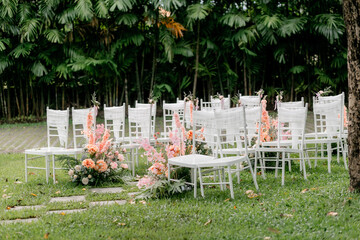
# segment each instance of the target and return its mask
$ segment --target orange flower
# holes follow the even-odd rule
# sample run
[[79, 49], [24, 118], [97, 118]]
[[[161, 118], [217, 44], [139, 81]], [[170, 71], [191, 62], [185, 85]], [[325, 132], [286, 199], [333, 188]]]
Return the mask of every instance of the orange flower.
[[87, 148], [90, 155], [91, 155], [95, 154], [98, 150], [98, 147], [96, 145], [92, 144], [88, 144], [86, 148]]
[[91, 159], [85, 159], [84, 161], [83, 159], [82, 165], [86, 167], [87, 168], [94, 168], [95, 166], [95, 164], [93, 160]]
[[104, 172], [106, 171], [108, 167], [104, 160], [100, 160], [96, 162], [95, 169], [96, 170], [99, 172]]
[[191, 130], [190, 129], [187, 133], [187, 139], [190, 140], [193, 138], [193, 131]]

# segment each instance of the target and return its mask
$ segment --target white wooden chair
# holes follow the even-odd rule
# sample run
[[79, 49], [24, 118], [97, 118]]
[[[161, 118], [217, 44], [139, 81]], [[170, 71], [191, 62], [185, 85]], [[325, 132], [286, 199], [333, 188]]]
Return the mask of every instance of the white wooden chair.
[[135, 164], [138, 160], [138, 150], [139, 144], [131, 142], [129, 137], [126, 136], [125, 113], [125, 103], [121, 106], [111, 107], [107, 107], [104, 104], [104, 111], [105, 129], [109, 129], [111, 134], [114, 138], [116, 144], [127, 151], [127, 159], [126, 161], [130, 166], [131, 171], [133, 176], [135, 176]]
[[255, 95], [249, 96], [239, 94], [239, 97], [240, 105], [242, 105], [246, 107], [244, 108], [251, 107], [261, 106], [261, 99], [259, 95]]
[[135, 103], [135, 108], [151, 108], [151, 115], [150, 119], [151, 123], [151, 138], [155, 135], [156, 121], [156, 115], [157, 109], [156, 102], [152, 104], [148, 103], [138, 103], [137, 99]]
[[211, 95], [210, 100], [210, 102], [215, 104], [217, 104], [213, 106], [218, 106], [217, 103], [219, 103], [220, 109], [229, 109], [231, 106], [231, 99], [229, 94], [226, 98], [225, 96], [222, 102], [221, 100], [217, 98], [213, 98]]
[[[339, 155], [341, 150], [342, 150], [345, 169], [347, 169], [346, 155], [346, 151], [344, 149], [342, 140], [343, 134], [343, 105], [344, 94], [339, 94], [341, 95], [326, 97], [320, 97], [319, 99], [313, 98], [313, 104], [314, 122], [315, 132], [311, 133], [307, 133], [305, 136], [306, 138], [305, 143], [308, 145], [315, 145], [314, 151], [314, 157], [309, 158], [315, 160], [315, 167], [318, 159], [326, 159], [328, 163], [328, 172], [331, 173], [331, 169], [332, 151], [334, 150], [331, 145], [336, 143], [337, 157], [339, 163]], [[320, 156], [318, 156], [319, 151], [318, 146], [320, 144]], [[327, 156], [324, 156], [324, 152], [327, 152]], [[309, 152], [312, 150], [309, 146]], [[326, 149], [322, 146], [326, 145]]]
[[180, 121], [183, 125], [184, 121], [184, 103], [165, 103], [165, 101], [163, 101], [163, 126], [164, 126], [162, 134], [161, 134], [163, 138], [168, 139], [169, 133], [175, 128], [175, 124], [174, 113], [176, 113], [179, 115]]
[[[229, 183], [231, 198], [235, 198], [234, 197], [231, 166], [238, 164], [239, 162], [246, 161], [251, 165], [248, 158], [246, 150], [246, 128], [245, 123], [244, 108], [235, 108], [217, 112], [205, 111], [197, 111], [193, 113], [193, 154], [168, 159], [168, 181], [179, 181], [171, 177], [171, 171], [174, 166], [181, 167], [190, 168], [192, 175], [192, 182], [187, 182], [187, 184], [194, 186], [194, 197], [197, 197], [197, 173], [199, 174], [201, 195], [204, 196], [204, 186], [216, 184], [222, 186]], [[226, 181], [221, 175], [218, 182], [207, 183], [203, 182], [203, 174], [207, 172], [209, 168], [211, 171], [222, 169], [227, 168], [228, 180]], [[222, 151], [223, 149], [223, 145], [233, 144], [235, 140], [238, 145], [244, 144], [245, 150], [244, 155], [240, 155], [229, 157], [225, 157]], [[207, 144], [212, 150], [212, 156], [207, 155], [197, 154], [195, 151], [195, 147], [197, 143]], [[256, 176], [252, 171], [255, 186], [258, 190], [256, 179]], [[199, 130], [203, 128], [203, 133]]]
[[[55, 168], [55, 155], [76, 155], [81, 153], [83, 149], [68, 149], [68, 136], [69, 114], [69, 109], [65, 110], [54, 110], [47, 108], [47, 147], [32, 149], [25, 149], [25, 181], [28, 182], [28, 169], [41, 169], [46, 171], [46, 180], [47, 184], [50, 173], [50, 161], [52, 161], [53, 175], [53, 182], [56, 183], [55, 170], [60, 168]], [[29, 161], [40, 158], [45, 157], [45, 167], [37, 167], [28, 165]], [[28, 157], [30, 156], [37, 156], [35, 157]], [[52, 159], [49, 158], [52, 157]]]
[[305, 105], [303, 96], [300, 101], [284, 102], [278, 102], [278, 107], [291, 108], [304, 107]]
[[[85, 128], [86, 130], [87, 122], [87, 118], [89, 113], [92, 109], [91, 108], [81, 109], [74, 109], [74, 107], [72, 107], [72, 116], [73, 136], [73, 145], [74, 149], [79, 149], [79, 150], [84, 148], [87, 141], [88, 140], [85, 134], [84, 133]], [[94, 126], [96, 126], [95, 119], [95, 114], [93, 111]]]
[[[265, 177], [264, 168], [276, 169], [274, 170], [281, 169], [282, 171], [282, 185], [284, 185], [285, 177], [285, 161], [290, 159], [286, 159], [287, 153], [294, 154], [298, 154], [299, 156], [301, 166], [304, 176], [304, 180], [306, 178], [305, 156], [304, 137], [307, 114], [307, 103], [304, 107], [294, 108], [290, 108], [278, 107], [278, 135], [276, 141], [267, 142], [263, 142], [258, 149], [259, 156], [265, 156], [262, 153], [268, 152], [279, 153], [282, 155], [282, 165], [283, 166], [279, 167], [279, 156], [275, 159], [276, 163], [275, 167], [266, 166], [264, 161], [260, 157], [259, 160], [262, 161], [260, 168], [262, 169], [263, 177]], [[255, 163], [255, 169], [257, 169], [257, 163]]]

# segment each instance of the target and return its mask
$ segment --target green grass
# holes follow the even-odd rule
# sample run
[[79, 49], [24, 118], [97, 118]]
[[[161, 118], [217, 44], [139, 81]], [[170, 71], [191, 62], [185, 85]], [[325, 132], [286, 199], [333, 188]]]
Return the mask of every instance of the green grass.
[[[45, 184], [44, 171], [32, 171], [37, 175], [29, 175], [29, 183], [24, 182], [24, 154], [1, 154], [0, 159], [0, 197], [4, 194], [11, 195], [8, 199], [2, 198], [0, 202], [0, 220], [34, 217], [39, 217], [39, 221], [31, 223], [19, 223], [0, 226], [0, 239], [43, 239], [45, 233], [49, 233], [49, 239], [262, 239], [269, 237], [276, 239], [359, 239], [358, 229], [360, 222], [359, 205], [359, 196], [348, 192], [349, 177], [342, 164], [336, 164], [335, 157], [332, 166], [332, 173], [328, 174], [325, 162], [321, 162], [316, 169], [308, 169], [308, 181], [304, 181], [297, 162], [293, 164], [293, 171], [286, 173], [285, 186], [281, 187], [281, 177], [275, 179], [273, 172], [268, 171], [266, 181], [258, 175], [261, 197], [249, 199], [244, 192], [254, 187], [248, 172], [241, 172], [242, 180], [240, 184], [235, 184], [235, 200], [229, 200], [230, 194], [228, 190], [222, 191], [218, 188], [205, 188], [205, 198], [194, 199], [192, 191], [169, 199], [147, 200], [145, 205], [136, 200], [136, 204], [89, 207], [89, 201], [131, 199], [127, 193], [139, 191], [134, 185], [107, 184], [103, 187], [122, 186], [125, 191], [119, 194], [93, 194], [88, 191], [89, 187], [77, 186], [70, 182], [66, 172], [59, 171], [57, 184]], [[87, 201], [74, 203], [48, 203], [51, 197], [66, 196], [85, 195]], [[45, 208], [37, 210], [7, 211], [6, 207], [17, 205], [38, 205], [44, 204]], [[58, 214], [46, 215], [47, 210], [71, 209], [88, 208], [85, 212], [62, 215]], [[139, 173], [145, 174], [147, 164], [141, 163]], [[339, 216], [331, 217], [326, 214], [331, 211], [337, 212]], [[304, 193], [300, 193], [305, 189], [310, 189]], [[17, 180], [24, 183], [15, 184]]]

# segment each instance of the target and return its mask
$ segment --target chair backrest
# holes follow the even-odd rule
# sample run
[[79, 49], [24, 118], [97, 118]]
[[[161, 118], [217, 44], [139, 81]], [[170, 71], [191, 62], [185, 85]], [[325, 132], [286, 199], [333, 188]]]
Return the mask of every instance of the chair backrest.
[[240, 106], [242, 107], [218, 111], [215, 111], [216, 131], [217, 135], [216, 139], [217, 141], [216, 150], [217, 156], [224, 157], [223, 149], [235, 148], [242, 153], [246, 155], [248, 154], [247, 149], [248, 145], [248, 141], [246, 125], [245, 106]]
[[175, 126], [174, 115], [174, 113], [177, 113], [179, 116], [181, 123], [183, 123], [184, 113], [184, 103], [165, 103], [165, 101], [163, 101], [163, 119], [164, 129], [164, 133], [166, 137], [168, 136], [169, 132], [171, 132]]
[[279, 102], [277, 103], [277, 107], [292, 108], [304, 107], [305, 105], [303, 96], [300, 101], [284, 102]]
[[147, 108], [129, 108], [128, 111], [129, 130], [129, 134], [130, 142], [135, 143], [139, 140], [146, 138], [149, 139], [150, 135], [150, 121], [148, 121], [150, 114], [150, 108], [146, 107]]
[[55, 110], [49, 109], [47, 106], [47, 137], [48, 147], [50, 147], [55, 146], [58, 142], [61, 147], [67, 148], [68, 144], [68, 136], [69, 114], [69, 108], [66, 109], [68, 110]]
[[255, 143], [258, 147], [260, 143], [260, 136], [261, 120], [262, 108], [259, 104], [259, 106], [245, 107], [246, 124], [247, 130], [247, 134], [249, 142], [248, 146], [252, 146], [252, 140], [255, 140]]
[[[72, 117], [73, 135], [73, 139], [74, 143], [73, 144], [74, 148], [80, 147], [84, 147], [82, 145], [86, 143], [87, 138], [85, 134], [84, 135], [84, 131], [86, 128], [88, 115], [92, 109], [93, 108], [79, 109], [74, 109], [74, 107], [72, 107]], [[96, 113], [92, 112], [93, 116], [94, 124], [95, 127], [95, 114]]]
[[123, 142], [125, 137], [125, 104], [122, 105], [124, 106], [114, 107], [107, 107], [104, 103], [104, 115], [105, 129], [109, 129], [111, 134], [112, 134], [116, 142]]
[[221, 110], [221, 102], [206, 102], [201, 99], [200, 100], [200, 110], [203, 111], [208, 111]]
[[315, 130], [315, 134], [322, 134], [326, 133], [330, 137], [334, 137], [343, 132], [343, 104], [342, 100], [328, 101], [324, 101], [321, 99], [316, 99], [314, 96], [313, 101], [314, 124]]
[[[211, 95], [210, 100], [211, 101], [209, 102], [214, 103], [213, 108], [215, 110], [225, 109], [229, 109], [231, 106], [231, 99], [229, 94], [228, 96], [223, 98], [223, 100], [221, 100], [218, 98], [213, 98]], [[216, 106], [220, 106], [220, 108], [219, 108]], [[219, 104], [221, 105], [218, 105]]]
[[214, 111], [194, 111], [193, 114], [193, 129], [192, 127], [193, 132], [192, 137], [193, 135], [193, 144], [192, 153], [196, 153], [196, 146], [198, 146], [202, 144], [204, 144], [209, 148], [211, 149], [213, 154], [215, 153], [215, 148], [217, 143], [216, 138], [217, 131], [216, 128], [215, 115]]
[[135, 106], [135, 108], [151, 108], [151, 135], [153, 135], [155, 134], [156, 120], [156, 115], [157, 109], [156, 102], [152, 104], [148, 103], [138, 103], [136, 99]]
[[242, 96], [241, 94], [239, 95], [240, 105], [242, 105], [246, 107], [244, 108], [251, 107], [261, 106], [261, 99], [259, 95], [249, 96]]
[[308, 106], [306, 103], [305, 107], [292, 108], [278, 107], [278, 135], [277, 139], [278, 147], [280, 147], [281, 142], [285, 140], [286, 141], [291, 141], [291, 147], [294, 149], [304, 149], [304, 137]]

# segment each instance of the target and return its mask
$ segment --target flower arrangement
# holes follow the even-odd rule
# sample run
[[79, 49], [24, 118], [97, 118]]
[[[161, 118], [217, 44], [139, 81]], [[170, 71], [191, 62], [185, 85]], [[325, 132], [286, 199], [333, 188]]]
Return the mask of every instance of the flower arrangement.
[[97, 108], [96, 104], [89, 113], [87, 117], [87, 124], [84, 133], [88, 140], [88, 142], [84, 149], [85, 154], [81, 160], [74, 161], [68, 172], [68, 173], [73, 183], [74, 182], [85, 185], [96, 185], [105, 181], [109, 181], [120, 180], [122, 176], [128, 171], [128, 165], [124, 163], [124, 154], [125, 150], [117, 149], [115, 145], [110, 137], [110, 133], [108, 129], [104, 129], [104, 124], [98, 124], [94, 130], [94, 126], [93, 111], [97, 112]]
[[266, 109], [267, 105], [266, 94], [261, 101], [262, 109], [261, 121], [262, 123], [260, 129], [260, 140], [261, 142], [265, 142], [274, 141], [277, 137], [277, 126], [278, 122], [277, 118], [274, 119], [270, 117], [268, 112]]
[[326, 96], [333, 92], [331, 89], [331, 86], [326, 87], [324, 90], [321, 90], [316, 93], [316, 97], [317, 99], [322, 96]]
[[[181, 123], [178, 114], [174, 114], [176, 129], [169, 133], [170, 142], [166, 145], [158, 143], [156, 148], [150, 145], [149, 141], [143, 138], [140, 142], [140, 147], [143, 148], [144, 152], [143, 156], [147, 158], [148, 162], [152, 164], [148, 169], [148, 174], [141, 178], [137, 184], [138, 188], [143, 190], [143, 197], [148, 198], [152, 197], [153, 198], [168, 197], [174, 194], [181, 193], [185, 188], [184, 180], [189, 180], [190, 174], [189, 169], [184, 169], [172, 172], [172, 174], [176, 174], [177, 178], [184, 179], [178, 182], [168, 182], [168, 170], [167, 165], [168, 159], [182, 155], [191, 153], [193, 148], [193, 130], [186, 131], [184, 127]], [[197, 143], [195, 146], [195, 152], [203, 154], [211, 154], [211, 149], [204, 143]], [[204, 138], [203, 134], [203, 128], [195, 133], [195, 138]]]

